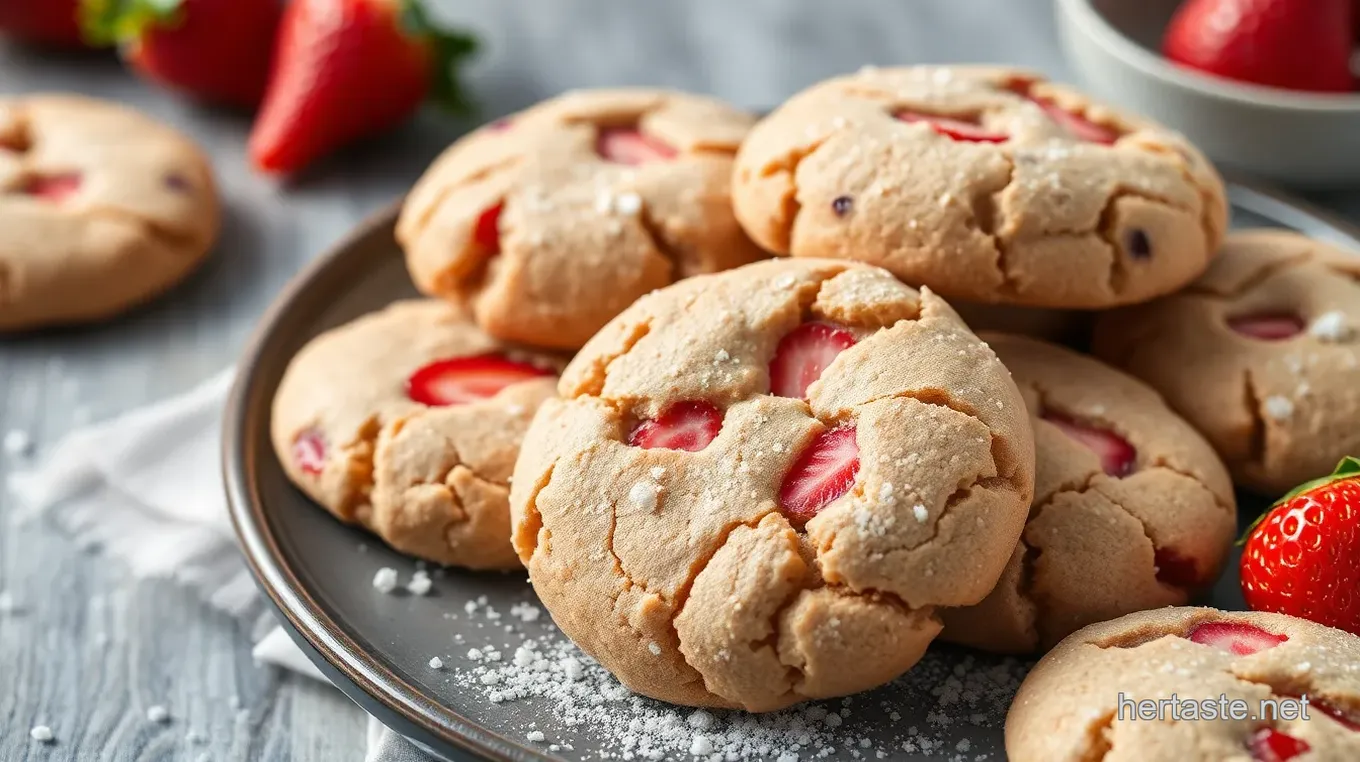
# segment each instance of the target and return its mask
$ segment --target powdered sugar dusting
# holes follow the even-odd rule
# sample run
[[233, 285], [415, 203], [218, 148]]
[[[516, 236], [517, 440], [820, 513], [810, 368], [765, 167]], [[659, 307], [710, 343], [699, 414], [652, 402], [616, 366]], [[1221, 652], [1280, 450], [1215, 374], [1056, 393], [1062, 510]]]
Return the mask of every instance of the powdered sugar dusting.
[[[567, 759], [620, 760], [702, 759], [706, 762], [791, 762], [822, 759], [872, 760], [916, 754], [949, 760], [999, 760], [1004, 716], [1028, 665], [1014, 659], [970, 655], [938, 645], [913, 670], [885, 688], [848, 698], [807, 703], [764, 715], [671, 706], [634, 694], [564, 637], [546, 617], [503, 629], [476, 622], [488, 639], [470, 649], [466, 659], [455, 656], [445, 662], [451, 694], [478, 697], [489, 704], [480, 715], [494, 730], [541, 745]], [[465, 609], [470, 614], [487, 610], [485, 602], [471, 601]], [[513, 605], [512, 612], [538, 606], [524, 601]]]

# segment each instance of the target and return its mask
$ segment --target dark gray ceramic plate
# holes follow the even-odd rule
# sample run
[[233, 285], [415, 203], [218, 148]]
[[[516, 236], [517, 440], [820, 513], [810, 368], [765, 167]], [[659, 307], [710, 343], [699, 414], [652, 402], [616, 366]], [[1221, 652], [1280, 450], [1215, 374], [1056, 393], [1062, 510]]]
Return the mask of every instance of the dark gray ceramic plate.
[[[269, 444], [270, 402], [288, 360], [311, 336], [413, 292], [392, 235], [395, 207], [363, 223], [355, 234], [296, 278], [266, 316], [241, 365], [242, 372], [229, 404], [224, 432], [224, 469], [233, 518], [248, 562], [292, 637], [336, 686], [381, 721], [439, 757], [451, 760], [485, 758], [501, 760], [592, 759], [617, 755], [622, 741], [616, 725], [606, 722], [567, 723], [559, 706], [545, 697], [493, 704], [466, 654], [469, 648], [495, 645], [510, 660], [514, 644], [526, 636], [553, 637], [550, 621], [522, 622], [507, 614], [514, 604], [534, 600], [523, 575], [479, 575], [449, 571], [436, 579], [432, 595], [380, 594], [371, 584], [377, 569], [390, 566], [408, 580], [416, 565], [362, 533], [335, 521], [288, 484]], [[832, 759], [876, 759], [880, 750], [893, 759], [1001, 759], [1003, 715], [1024, 663], [939, 646], [919, 668], [890, 685], [855, 698], [844, 724], [836, 730]], [[1290, 200], [1235, 184], [1231, 189], [1235, 226], [1286, 226], [1360, 250], [1357, 233]], [[1231, 609], [1242, 607], [1235, 572], [1228, 572], [1205, 603]], [[597, 712], [633, 715], [665, 706], [641, 698], [606, 702]], [[465, 613], [464, 604], [481, 596], [506, 617], [499, 622]], [[1242, 495], [1244, 522], [1264, 507], [1263, 499]], [[730, 712], [719, 723], [739, 723], [744, 719]], [[432, 655], [445, 660], [443, 669], [430, 669]], [[923, 739], [932, 753], [919, 754]], [[823, 702], [836, 711], [842, 702]], [[667, 757], [689, 755], [671, 749]]]

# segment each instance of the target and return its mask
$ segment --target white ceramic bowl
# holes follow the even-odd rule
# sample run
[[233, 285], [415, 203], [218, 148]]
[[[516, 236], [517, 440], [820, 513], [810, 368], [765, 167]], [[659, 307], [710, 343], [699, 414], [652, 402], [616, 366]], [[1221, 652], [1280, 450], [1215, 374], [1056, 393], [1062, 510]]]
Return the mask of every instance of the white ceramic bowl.
[[1067, 59], [1089, 89], [1106, 100], [1144, 114], [1186, 134], [1218, 164], [1303, 189], [1360, 187], [1360, 94], [1312, 94], [1240, 83], [1176, 66], [1159, 54], [1160, 38], [1180, 0], [1055, 0], [1057, 23]]

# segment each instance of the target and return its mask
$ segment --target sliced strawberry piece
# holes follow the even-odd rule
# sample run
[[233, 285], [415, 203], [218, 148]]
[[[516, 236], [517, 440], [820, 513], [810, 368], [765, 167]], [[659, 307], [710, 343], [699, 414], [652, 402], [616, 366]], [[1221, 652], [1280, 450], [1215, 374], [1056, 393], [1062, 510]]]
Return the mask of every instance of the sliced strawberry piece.
[[801, 454], [784, 478], [779, 495], [781, 511], [795, 528], [801, 528], [828, 504], [846, 493], [854, 483], [860, 467], [855, 427], [838, 427], [819, 434]]
[[1136, 451], [1129, 442], [1111, 431], [1091, 426], [1052, 412], [1045, 412], [1042, 418], [1056, 426], [1067, 435], [1092, 451], [1098, 456], [1106, 474], [1117, 477], [1126, 476], [1134, 470]]
[[407, 394], [413, 401], [430, 406], [443, 406], [469, 403], [494, 396], [504, 388], [520, 382], [553, 375], [550, 371], [525, 363], [512, 361], [497, 354], [439, 360], [422, 367], [410, 376], [407, 383]]
[[1195, 560], [1169, 548], [1156, 548], [1154, 557], [1154, 561], [1157, 568], [1156, 579], [1164, 584], [1180, 588], [1187, 589], [1199, 587], [1202, 583]]
[[1360, 732], [1360, 721], [1356, 717], [1355, 713], [1349, 713], [1323, 700], [1315, 699], [1310, 697], [1310, 708], [1317, 710], [1328, 716], [1352, 731]]
[[771, 393], [777, 396], [796, 398], [804, 398], [809, 386], [820, 377], [822, 373], [840, 353], [857, 342], [854, 334], [843, 328], [823, 322], [811, 322], [802, 324], [784, 336], [777, 347], [769, 368]]
[[1282, 314], [1266, 314], [1237, 317], [1228, 319], [1228, 326], [1239, 334], [1263, 341], [1279, 341], [1291, 338], [1303, 332], [1305, 328], [1305, 322], [1297, 315], [1280, 313]]
[[63, 174], [38, 176], [30, 179], [21, 189], [24, 194], [52, 203], [60, 203], [78, 191], [82, 184], [82, 177], [76, 173], [65, 173]]
[[1007, 141], [1010, 137], [1003, 133], [990, 132], [974, 121], [967, 121], [955, 118], [926, 114], [904, 110], [899, 110], [893, 114], [896, 119], [909, 123], [923, 122], [931, 126], [935, 132], [957, 141], [998, 143]]
[[296, 435], [292, 448], [292, 453], [296, 466], [305, 473], [312, 475], [319, 475], [324, 469], [326, 458], [326, 445], [323, 435], [315, 429], [306, 429]]
[[639, 165], [651, 162], [667, 161], [676, 157], [677, 151], [671, 146], [656, 138], [645, 135], [636, 129], [628, 128], [605, 128], [598, 133], [596, 151], [601, 157], [613, 162], [630, 165]]
[[630, 434], [629, 445], [646, 449], [660, 448], [695, 452], [703, 450], [720, 432], [723, 420], [722, 413], [715, 407], [706, 401], [683, 401], [668, 406], [657, 418], [641, 422]]
[[1030, 100], [1043, 109], [1048, 116], [1066, 130], [1069, 134], [1078, 139], [1087, 142], [1108, 145], [1115, 143], [1121, 134], [1110, 128], [1091, 121], [1082, 115], [1076, 114], [1066, 110], [1054, 103], [1029, 96]]
[[476, 223], [473, 238], [477, 245], [493, 253], [498, 253], [500, 249], [500, 242], [499, 219], [504, 207], [504, 203], [499, 203], [481, 212]]
[[1261, 762], [1286, 762], [1310, 750], [1310, 745], [1301, 740], [1269, 727], [1264, 727], [1254, 733], [1250, 742], [1250, 750], [1254, 761]]
[[1243, 656], [1252, 654], [1275, 647], [1288, 640], [1288, 636], [1275, 634], [1249, 624], [1237, 622], [1217, 621], [1201, 623], [1191, 630], [1186, 637], [1193, 642], [1218, 648], [1227, 652]]

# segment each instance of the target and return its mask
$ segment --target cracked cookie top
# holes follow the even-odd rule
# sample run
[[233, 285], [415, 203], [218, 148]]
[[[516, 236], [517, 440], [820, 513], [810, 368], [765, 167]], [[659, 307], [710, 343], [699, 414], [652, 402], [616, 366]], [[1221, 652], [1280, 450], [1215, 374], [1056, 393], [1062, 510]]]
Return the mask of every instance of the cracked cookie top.
[[1157, 301], [1103, 315], [1095, 326], [1095, 352], [1151, 384], [1214, 445], [1238, 481], [1269, 494], [1281, 494], [1301, 482], [1329, 473], [1341, 457], [1360, 451], [1360, 256], [1285, 230], [1254, 230], [1230, 234], [1211, 270], [1184, 291]]
[[467, 303], [475, 319], [489, 334], [507, 340], [562, 349], [577, 349], [604, 324], [643, 294], [691, 275], [729, 269], [766, 256], [744, 234], [732, 215], [730, 196], [732, 158], [754, 119], [715, 99], [663, 90], [626, 89], [572, 92], [485, 127], [455, 143], [440, 156], [412, 190], [396, 228], [415, 284], [426, 293]]
[[854, 259], [885, 267], [910, 284], [928, 286], [948, 298], [1060, 308], [1101, 308], [1143, 301], [1176, 290], [1203, 272], [1223, 236], [1228, 211], [1221, 179], [1201, 154], [1182, 137], [1144, 119], [1097, 104], [1078, 91], [1021, 71], [978, 67], [913, 67], [867, 70], [817, 84], [792, 98], [753, 129], [737, 156], [732, 195], [738, 220], [761, 246], [784, 255]]
[[1226, 612], [1205, 608], [1166, 608], [1138, 613], [1087, 627], [1068, 637], [1038, 663], [1021, 686], [1006, 720], [1006, 753], [1012, 762], [1049, 762], [1053, 760], [1178, 760], [1184, 762], [1319, 760], [1360, 760], [1360, 638], [1313, 622], [1280, 614]]
[[220, 209], [211, 166], [197, 145], [178, 132], [139, 113], [113, 103], [69, 95], [34, 95], [0, 99], [0, 331], [91, 321], [112, 316], [170, 287], [191, 271], [208, 253], [220, 225]]
[[1036, 450], [1035, 498], [1024, 533], [997, 587], [980, 605], [943, 612], [946, 639], [989, 650], [1018, 653], [1046, 649], [1080, 627], [1140, 610], [1187, 603], [1191, 595], [1211, 585], [1221, 572], [1236, 532], [1235, 500], [1227, 471], [1207, 442], [1143, 383], [1096, 360], [1051, 344], [1017, 336], [982, 334], [1015, 378], [1032, 418]]
[[485, 335], [455, 309], [438, 300], [402, 301], [317, 336], [293, 357], [274, 398], [271, 432], [275, 449], [287, 475], [301, 489], [341, 520], [365, 526], [398, 550], [435, 562], [474, 568], [511, 568], [520, 565], [509, 544], [508, 483], [523, 433], [541, 402], [553, 395], [560, 359], [509, 347]]
[[939, 630], [935, 607], [975, 604], [988, 594], [1014, 548], [1032, 495], [1033, 443], [1022, 400], [1006, 369], [939, 296], [907, 287], [879, 268], [827, 260], [777, 260], [687, 280], [640, 299], [592, 339], [563, 372], [558, 399], [545, 403], [527, 434], [511, 487], [513, 541], [539, 595], [563, 631], [635, 691], [674, 703], [768, 711], [809, 698], [848, 694], [884, 683], [912, 666]]

